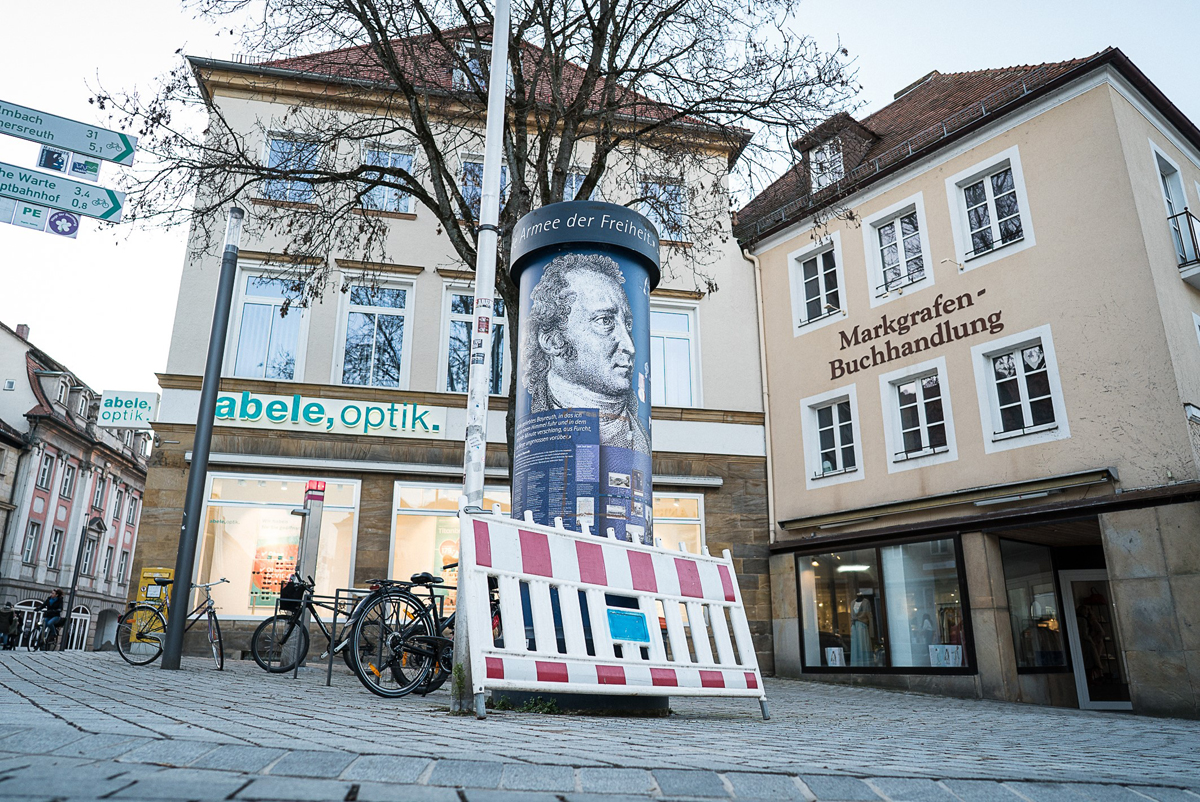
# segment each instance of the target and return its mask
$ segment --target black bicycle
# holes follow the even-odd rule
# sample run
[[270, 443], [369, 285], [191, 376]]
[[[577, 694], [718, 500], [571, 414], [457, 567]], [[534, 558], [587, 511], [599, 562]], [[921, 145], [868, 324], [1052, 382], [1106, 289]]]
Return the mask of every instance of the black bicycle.
[[[44, 626], [40, 624], [32, 625], [32, 630], [27, 632], [27, 641], [26, 646], [29, 651], [53, 651], [57, 649], [60, 634], [65, 624], [65, 619], [59, 618], [50, 632], [47, 634]], [[31, 622], [34, 616], [29, 616]]]
[[[130, 664], [138, 666], [146, 665], [157, 659], [162, 654], [167, 628], [167, 597], [165, 593], [157, 602], [130, 602], [128, 610], [118, 621], [116, 642], [118, 653]], [[185, 634], [203, 617], [207, 623], [207, 638], [217, 670], [223, 670], [224, 661], [222, 636], [210, 590], [215, 585], [228, 582], [224, 577], [216, 581], [192, 586], [204, 591], [205, 598], [187, 615], [190, 619], [185, 629]], [[154, 579], [155, 584], [164, 587], [170, 586], [174, 580], [159, 577]]]
[[[307, 657], [311, 635], [302, 622], [306, 612], [316, 624], [335, 654], [340, 653], [349, 668], [354, 671], [348, 648], [354, 622], [362, 605], [360, 601], [349, 613], [349, 618], [337, 643], [333, 643], [332, 619], [328, 629], [317, 609], [336, 610], [335, 597], [314, 596], [315, 583], [310, 576], [306, 583], [294, 575], [280, 590], [279, 608], [281, 612], [266, 619], [256, 629], [251, 640], [251, 653], [258, 666], [271, 673], [285, 673], [292, 670]], [[328, 650], [320, 656], [328, 656]]]

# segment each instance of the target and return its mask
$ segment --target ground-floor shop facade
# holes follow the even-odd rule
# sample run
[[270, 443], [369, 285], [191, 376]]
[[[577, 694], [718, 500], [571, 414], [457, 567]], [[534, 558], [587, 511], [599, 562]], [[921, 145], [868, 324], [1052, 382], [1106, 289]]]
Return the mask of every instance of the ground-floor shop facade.
[[[424, 570], [453, 582], [458, 552], [457, 503], [461, 492], [463, 448], [460, 440], [431, 440], [310, 432], [300, 433], [218, 425], [214, 433], [197, 554], [195, 582], [229, 579], [211, 590], [221, 617], [227, 651], [249, 651], [249, 637], [257, 623], [273, 613], [279, 587], [296, 564], [302, 520], [291, 512], [302, 506], [307, 480], [326, 482], [315, 579], [318, 593], [332, 595], [337, 588], [362, 587], [377, 578], [405, 578]], [[667, 548], [732, 550], [761, 666], [768, 671], [772, 660], [765, 456], [698, 453], [655, 452], [652, 508], [656, 535]], [[155, 425], [159, 440], [149, 469], [141, 535], [133, 567], [135, 578], [146, 567], [174, 567], [194, 430], [193, 425], [162, 422]], [[507, 455], [502, 444], [489, 444], [486, 501], [509, 511]], [[693, 443], [703, 449], [703, 437]]]
[[946, 518], [882, 530], [819, 535], [777, 543], [772, 557], [775, 663], [778, 674], [832, 682], [873, 685], [949, 695], [1092, 709], [1125, 710], [1157, 715], [1200, 717], [1200, 505], [1194, 488], [1112, 495], [1098, 505], [1082, 499], [1044, 507], [1027, 506], [1007, 516], [992, 515], [986, 526]]

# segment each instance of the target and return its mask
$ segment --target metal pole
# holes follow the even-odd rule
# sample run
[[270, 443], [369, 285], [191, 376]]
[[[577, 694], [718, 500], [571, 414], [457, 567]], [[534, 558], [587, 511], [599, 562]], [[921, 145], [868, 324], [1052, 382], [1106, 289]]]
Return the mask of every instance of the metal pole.
[[213, 318], [187, 485], [167, 631], [161, 667], [167, 670], [179, 670], [190, 595], [199, 525], [203, 506], [203, 495], [209, 459], [216, 402], [236, 276], [236, 270], [244, 211], [236, 206], [229, 208], [226, 233]]
[[[505, 99], [510, 19], [510, 0], [497, 0], [493, 27], [482, 183], [473, 310], [475, 329], [472, 337], [468, 384], [464, 493], [468, 507], [482, 508], [487, 440], [488, 398], [491, 380], [491, 345], [499, 214], [505, 119]], [[452, 680], [452, 711], [457, 712], [473, 711], [472, 684], [468, 651], [466, 582], [459, 582], [454, 644], [455, 676]]]
[[73, 613], [81, 567], [81, 563], [88, 534], [88, 523], [85, 523], [81, 533], [74, 566], [68, 601], [63, 612], [64, 622], [63, 633], [60, 637], [58, 645], [58, 651], [65, 651], [70, 637], [73, 620]]

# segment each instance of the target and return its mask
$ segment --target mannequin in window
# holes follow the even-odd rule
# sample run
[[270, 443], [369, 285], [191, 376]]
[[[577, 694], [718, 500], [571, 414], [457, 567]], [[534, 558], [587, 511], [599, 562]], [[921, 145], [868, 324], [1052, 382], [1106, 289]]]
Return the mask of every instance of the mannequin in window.
[[867, 666], [873, 664], [873, 656], [870, 643], [871, 613], [871, 603], [860, 589], [850, 607], [851, 617], [851, 666]]

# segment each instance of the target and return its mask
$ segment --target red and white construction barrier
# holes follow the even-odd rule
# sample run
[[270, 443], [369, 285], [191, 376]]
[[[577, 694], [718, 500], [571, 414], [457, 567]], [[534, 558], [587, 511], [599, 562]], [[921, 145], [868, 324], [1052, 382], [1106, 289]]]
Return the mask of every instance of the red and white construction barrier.
[[[759, 699], [764, 718], [768, 717], [765, 692], [729, 550], [719, 558], [635, 544], [604, 537], [533, 524], [502, 516], [497, 506], [490, 515], [460, 510], [460, 606], [468, 605], [470, 663], [477, 715], [483, 716], [484, 693], [495, 690], [646, 696], [745, 696]], [[494, 629], [489, 607], [489, 578], [499, 591], [500, 627]], [[527, 632], [521, 585], [526, 585], [531, 632]], [[562, 626], [556, 627], [554, 609], [558, 608]]]

